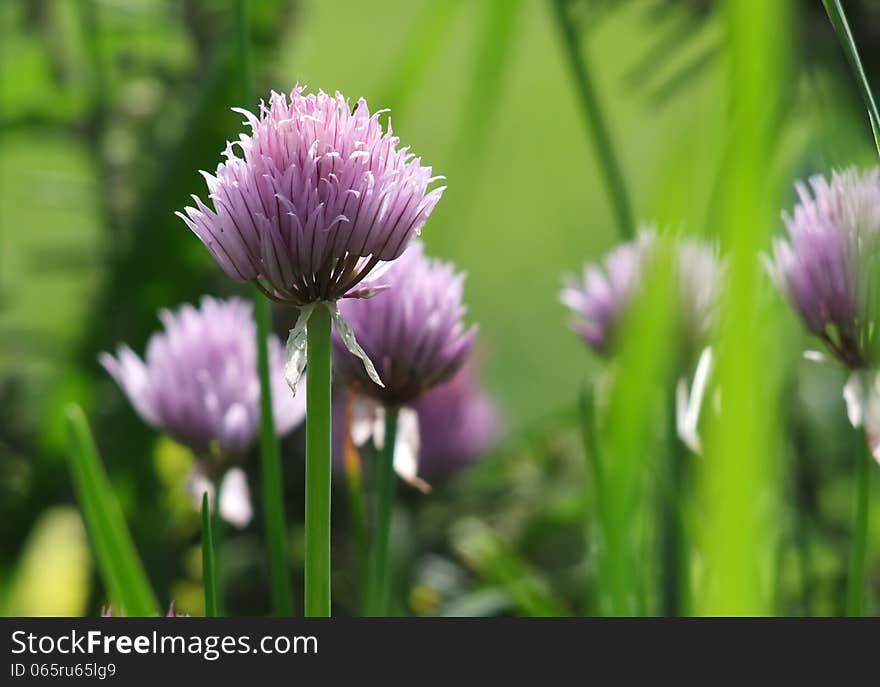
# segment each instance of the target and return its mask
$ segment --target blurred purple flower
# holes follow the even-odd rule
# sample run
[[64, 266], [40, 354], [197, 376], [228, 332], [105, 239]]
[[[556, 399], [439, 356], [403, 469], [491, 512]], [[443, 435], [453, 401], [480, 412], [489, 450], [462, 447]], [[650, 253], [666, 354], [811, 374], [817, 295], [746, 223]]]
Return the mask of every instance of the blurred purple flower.
[[[174, 312], [164, 310], [159, 314], [165, 331], [154, 334], [148, 342], [144, 362], [127, 346], [120, 346], [116, 356], [103, 352], [99, 361], [122, 388], [136, 410], [146, 422], [188, 446], [201, 458], [217, 449], [226, 457], [241, 454], [254, 442], [259, 428], [259, 382], [256, 366], [256, 337], [250, 302], [235, 298], [223, 302], [207, 296], [202, 298], [200, 308], [187, 304]], [[273, 336], [269, 343], [273, 406], [276, 429], [280, 436], [286, 434], [303, 419], [305, 412], [304, 395], [292, 396], [284, 386], [284, 352], [280, 341]]]
[[[567, 277], [560, 299], [576, 316], [572, 327], [597, 354], [606, 355], [613, 350], [619, 327], [626, 315], [627, 309], [640, 286], [647, 260], [652, 256], [657, 242], [655, 230], [649, 228], [641, 230], [635, 240], [622, 244], [609, 253], [601, 265], [586, 264], [581, 278]], [[689, 238], [676, 238], [672, 245], [678, 269], [680, 318], [684, 340], [694, 348], [702, 347], [714, 323], [724, 266], [713, 246]]]
[[819, 337], [839, 362], [855, 370], [867, 365], [869, 332], [877, 319], [867, 309], [875, 299], [869, 297], [876, 283], [878, 265], [878, 238], [880, 234], [880, 167], [862, 174], [852, 168], [833, 173], [830, 182], [820, 176], [811, 177], [808, 187], [800, 182], [796, 185], [799, 201], [792, 214], [783, 214], [789, 237], [774, 240], [773, 259], [767, 261], [771, 276], [811, 333]]
[[287, 96], [272, 92], [268, 105], [261, 103], [259, 117], [245, 110], [235, 109], [246, 117], [252, 135], [241, 134], [237, 142], [228, 143], [215, 175], [204, 172], [213, 209], [194, 196], [195, 205], [178, 214], [206, 246], [225, 272], [235, 280], [256, 282], [272, 298], [295, 305], [361, 295], [355, 288], [379, 262], [398, 258], [424, 224], [446, 187], [428, 188], [439, 178], [393, 136], [389, 120], [387, 133], [379, 122], [380, 111], [371, 114], [364, 99], [359, 99], [353, 111], [342, 94], [305, 94], [299, 85]]
[[498, 410], [490, 396], [477, 384], [472, 364], [466, 364], [453, 379], [421, 396], [411, 407], [417, 412], [420, 438], [419, 473], [429, 479], [445, 476], [467, 465], [491, 448], [497, 439], [500, 427]]
[[606, 256], [602, 265], [589, 264], [584, 267], [582, 278], [568, 277], [561, 295], [562, 303], [575, 313], [574, 330], [595, 350], [601, 354], [609, 353], [619, 323], [640, 282], [644, 257], [654, 242], [654, 232], [642, 230], [635, 240], [621, 244]]
[[466, 310], [462, 302], [464, 274], [454, 272], [453, 265], [425, 257], [421, 243], [416, 242], [402, 257], [390, 265], [381, 279], [391, 287], [369, 299], [347, 300], [340, 303], [340, 313], [351, 325], [366, 355], [375, 363], [384, 384], [382, 388], [371, 382], [363, 367], [348, 353], [337, 332], [334, 336], [335, 369], [343, 382], [357, 384], [357, 390], [388, 405], [404, 405], [412, 402], [428, 390], [448, 380], [459, 370], [470, 353], [476, 332], [476, 327], [466, 329], [462, 320]]

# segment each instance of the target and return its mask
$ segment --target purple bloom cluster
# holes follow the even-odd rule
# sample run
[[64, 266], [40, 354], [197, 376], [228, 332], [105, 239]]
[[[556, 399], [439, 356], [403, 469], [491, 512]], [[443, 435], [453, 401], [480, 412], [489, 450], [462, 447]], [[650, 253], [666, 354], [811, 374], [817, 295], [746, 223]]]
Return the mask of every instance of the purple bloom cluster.
[[[141, 359], [127, 346], [120, 346], [116, 356], [105, 353], [100, 356], [100, 362], [122, 388], [136, 410], [146, 422], [203, 455], [217, 448], [224, 455], [240, 454], [254, 442], [259, 428], [260, 390], [256, 364], [256, 336], [250, 303], [236, 298], [222, 301], [205, 296], [199, 308], [187, 304], [174, 312], [165, 310], [159, 314], [165, 330], [154, 334], [147, 344], [145, 359]], [[282, 436], [303, 420], [305, 412], [304, 395], [292, 396], [284, 383], [284, 350], [279, 340], [273, 336], [269, 343], [273, 406], [276, 430]]]
[[774, 241], [773, 257], [768, 266], [773, 278], [811, 333], [820, 337], [838, 361], [851, 368], [861, 368], [869, 363], [868, 337], [875, 319], [869, 310], [880, 264], [880, 167], [861, 174], [851, 167], [843, 172], [833, 172], [830, 182], [821, 176], [811, 177], [808, 187], [800, 182], [796, 185], [799, 201], [791, 215], [783, 214], [789, 237]]
[[288, 97], [272, 92], [268, 105], [261, 103], [259, 116], [240, 109], [251, 129], [251, 135], [242, 134], [237, 142], [228, 144], [215, 176], [204, 172], [213, 209], [194, 196], [195, 205], [178, 214], [207, 247], [228, 276], [240, 281], [255, 281], [271, 298], [296, 305], [360, 295], [355, 288], [378, 263], [398, 259], [424, 224], [446, 187], [429, 188], [438, 178], [405, 147], [399, 147], [399, 139], [379, 124], [380, 111], [371, 114], [363, 98], [352, 110], [343, 95], [305, 94], [298, 85]]
[[358, 391], [389, 405], [409, 404], [429, 389], [450, 379], [461, 367], [470, 353], [476, 332], [476, 327], [466, 328], [462, 320], [466, 310], [462, 302], [464, 275], [455, 271], [452, 265], [425, 257], [421, 243], [415, 242], [401, 258], [392, 263], [382, 276], [382, 281], [391, 287], [368, 299], [347, 300], [340, 304], [340, 312], [351, 325], [366, 354], [374, 363], [385, 386], [380, 387], [371, 382], [363, 368], [347, 351], [338, 334], [334, 336], [335, 368], [341, 381], [358, 384]]
[[626, 306], [630, 301], [639, 283], [645, 254], [653, 243], [654, 237], [652, 232], [642, 231], [634, 241], [627, 242], [614, 249], [604, 260], [602, 265], [588, 264], [584, 269], [582, 278], [568, 277], [561, 295], [562, 302], [574, 312], [577, 318], [573, 326], [576, 332], [596, 351], [603, 354], [609, 352], [616, 328]]
[[[627, 309], [640, 286], [647, 262], [653, 254], [657, 239], [654, 229], [642, 229], [635, 240], [621, 244], [607, 255], [601, 264], [587, 264], [580, 278], [570, 277], [566, 279], [560, 300], [575, 314], [573, 328], [596, 353], [606, 355], [613, 351], [618, 330], [627, 313]], [[683, 336], [687, 342], [698, 345], [705, 341], [714, 323], [724, 266], [714, 247], [692, 239], [675, 239], [674, 247], [679, 286], [679, 302]]]
[[413, 403], [412, 408], [417, 412], [420, 440], [420, 449], [418, 459], [419, 473], [429, 479], [446, 476], [455, 471], [464, 467], [491, 448], [497, 439], [500, 427], [498, 410], [489, 395], [478, 385], [472, 363], [467, 363], [450, 381], [427, 392]]

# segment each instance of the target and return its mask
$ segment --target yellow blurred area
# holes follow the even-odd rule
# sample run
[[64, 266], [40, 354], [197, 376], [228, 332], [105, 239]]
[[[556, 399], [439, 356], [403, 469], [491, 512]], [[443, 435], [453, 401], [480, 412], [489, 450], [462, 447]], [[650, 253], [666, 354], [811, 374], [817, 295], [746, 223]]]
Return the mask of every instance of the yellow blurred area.
[[46, 509], [36, 522], [27, 541], [10, 589], [4, 614], [8, 616], [78, 616], [84, 613], [88, 600], [92, 562], [83, 523], [78, 511], [74, 507], [64, 506]]

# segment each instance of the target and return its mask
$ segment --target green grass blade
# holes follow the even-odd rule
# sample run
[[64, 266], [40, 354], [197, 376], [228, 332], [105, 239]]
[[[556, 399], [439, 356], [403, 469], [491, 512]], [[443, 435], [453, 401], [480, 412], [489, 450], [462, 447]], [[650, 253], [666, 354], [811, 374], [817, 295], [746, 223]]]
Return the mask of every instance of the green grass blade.
[[847, 59], [856, 76], [862, 97], [867, 110], [876, 148], [880, 156], [880, 117], [874, 96], [865, 72], [842, 5], [840, 0], [823, 0], [826, 11], [843, 49]]
[[634, 215], [630, 197], [604, 112], [595, 87], [586, 57], [581, 49], [577, 28], [569, 12], [568, 0], [550, 0], [552, 6], [553, 14], [574, 79], [576, 90], [588, 129], [594, 145], [601, 173], [613, 207], [620, 237], [625, 240], [633, 237], [635, 229]]
[[112, 602], [121, 606], [118, 610], [130, 616], [155, 616], [159, 614], [159, 607], [133, 543], [121, 510], [101, 461], [85, 415], [78, 405], [70, 404], [66, 411], [69, 436], [69, 462], [76, 494], [82, 509], [99, 570]]
[[775, 476], [781, 463], [779, 406], [782, 362], [780, 320], [769, 305], [764, 291], [770, 286], [759, 261], [759, 253], [767, 249], [778, 216], [780, 180], [771, 163], [778, 158], [780, 96], [785, 90], [791, 20], [789, 2], [756, 0], [731, 0], [724, 8], [728, 55], [727, 95], [730, 111], [728, 149], [719, 194], [720, 241], [729, 261], [722, 325], [717, 346], [716, 382], [720, 390], [720, 413], [709, 413], [705, 457], [699, 463], [699, 492], [702, 509], [698, 537], [701, 565], [700, 584], [695, 588], [694, 609], [700, 615], [762, 615], [772, 612], [772, 586], [767, 568], [773, 565], [779, 522], [780, 481]]
[[669, 275], [672, 256], [661, 249], [644, 276], [644, 285], [634, 302], [619, 334], [619, 349], [607, 373], [610, 384], [605, 402], [597, 410], [598, 454], [601, 458], [600, 492], [597, 496], [600, 530], [598, 575], [599, 583], [598, 595], [599, 609], [603, 615], [624, 616], [640, 615], [647, 611], [645, 601], [649, 587], [652, 534], [649, 521], [650, 476], [656, 471], [659, 460], [658, 439], [662, 407], [674, 382], [672, 371], [677, 348], [674, 292]]
[[204, 594], [205, 600], [205, 611], [206, 617], [218, 617], [218, 603], [216, 566], [212, 527], [212, 519], [207, 491], [202, 498], [201, 514], [202, 530], [201, 534]]

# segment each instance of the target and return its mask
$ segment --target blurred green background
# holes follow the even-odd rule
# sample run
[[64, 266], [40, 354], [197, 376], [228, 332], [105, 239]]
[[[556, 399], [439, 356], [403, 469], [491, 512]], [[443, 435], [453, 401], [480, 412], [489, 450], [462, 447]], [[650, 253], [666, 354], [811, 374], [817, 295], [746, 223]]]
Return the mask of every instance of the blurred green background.
[[[189, 457], [144, 427], [95, 359], [123, 340], [139, 351], [157, 324], [155, 311], [211, 293], [243, 292], [223, 277], [196, 239], [174, 215], [203, 184], [197, 169], [214, 170], [225, 141], [240, 130], [237, 100], [232, 3], [222, 0], [4, 0], [0, 5], [0, 493], [0, 609], [11, 614], [94, 614], [104, 598], [94, 578], [66, 472], [61, 408], [71, 399], [84, 403], [149, 573], [161, 597], [199, 614], [197, 523], [179, 484]], [[429, 250], [466, 270], [469, 319], [479, 324], [482, 374], [503, 412], [506, 435], [498, 451], [426, 499], [407, 493], [401, 508], [399, 613], [580, 613], [590, 566], [583, 526], [589, 507], [574, 409], [583, 380], [598, 372], [599, 362], [567, 328], [567, 314], [557, 300], [561, 276], [598, 257], [617, 241], [614, 221], [550, 8], [545, 0], [255, 0], [251, 6], [258, 91], [289, 90], [297, 82], [390, 108], [395, 132], [447, 180], [449, 189], [422, 233]], [[584, 54], [595, 80], [639, 220], [698, 234], [713, 234], [720, 221], [713, 206], [729, 136], [723, 25], [716, 2], [575, 1]], [[818, 1], [795, 3], [789, 36], [795, 65], [780, 97], [787, 104], [770, 164], [787, 179], [845, 164], [870, 164], [874, 155], [856, 91]], [[847, 436], [835, 373], [798, 364], [799, 388], [811, 389], [794, 440], [812, 458], [792, 488], [816, 520], [807, 547], [827, 589], [816, 591], [814, 612], [831, 612], [848, 509], [847, 449], [832, 437]], [[266, 612], [265, 586], [246, 580], [264, 578], [259, 524], [230, 541], [231, 611]], [[289, 517], [301, 521], [301, 434], [284, 442]], [[781, 610], [806, 611], [785, 562], [800, 549], [781, 547]], [[874, 3], [850, 3], [858, 41], [880, 34], [880, 19]], [[341, 504], [335, 533], [345, 562], [345, 512]], [[278, 332], [290, 326], [291, 312], [274, 313]], [[785, 328], [796, 347], [799, 329], [786, 313]], [[338, 565], [339, 587], [345, 591], [353, 573]], [[876, 51], [865, 49], [868, 71], [876, 75]], [[298, 555], [302, 530], [294, 526], [291, 549]]]

